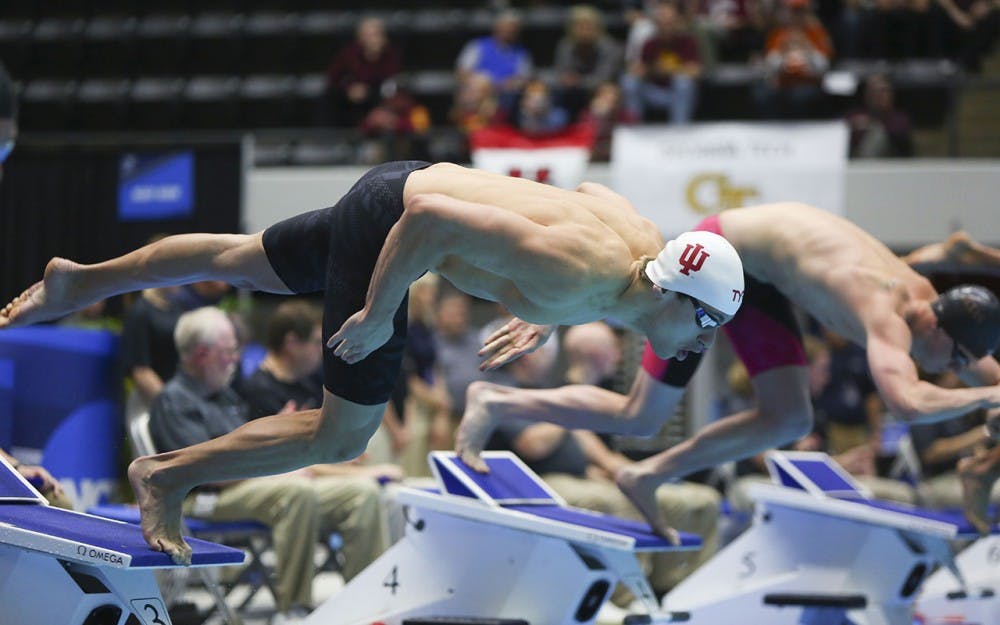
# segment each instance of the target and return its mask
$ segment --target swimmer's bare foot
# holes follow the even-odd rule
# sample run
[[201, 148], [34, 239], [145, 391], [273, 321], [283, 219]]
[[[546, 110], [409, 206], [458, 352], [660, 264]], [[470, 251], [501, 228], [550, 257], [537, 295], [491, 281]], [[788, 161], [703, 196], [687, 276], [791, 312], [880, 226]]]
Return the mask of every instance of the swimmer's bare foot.
[[488, 402], [494, 394], [487, 383], [479, 382], [474, 382], [467, 388], [465, 412], [456, 433], [455, 450], [463, 462], [476, 471], [487, 474], [489, 470], [481, 454], [497, 424], [495, 418], [489, 413]]
[[1000, 456], [996, 454], [997, 447], [993, 450], [981, 452], [968, 457], [963, 458], [958, 462], [957, 471], [962, 486], [963, 504], [965, 516], [981, 535], [987, 535], [991, 532], [993, 521], [990, 517], [989, 511], [990, 497], [993, 485], [1000, 476]]
[[142, 534], [151, 548], [168, 554], [177, 565], [191, 565], [191, 548], [181, 537], [181, 524], [183, 493], [179, 494], [155, 486], [152, 477], [152, 471], [157, 461], [151, 457], [141, 457], [132, 462], [128, 469], [128, 476], [140, 508]]
[[656, 533], [664, 537], [672, 544], [676, 546], [680, 545], [680, 536], [676, 530], [667, 525], [659, 509], [656, 498], [656, 491], [663, 479], [646, 472], [637, 464], [631, 464], [624, 467], [619, 470], [615, 477], [617, 485], [644, 517]]
[[43, 280], [34, 284], [0, 310], [0, 328], [17, 327], [60, 318], [92, 302], [74, 302], [74, 277], [79, 274], [80, 265], [66, 259], [54, 258], [47, 265]]

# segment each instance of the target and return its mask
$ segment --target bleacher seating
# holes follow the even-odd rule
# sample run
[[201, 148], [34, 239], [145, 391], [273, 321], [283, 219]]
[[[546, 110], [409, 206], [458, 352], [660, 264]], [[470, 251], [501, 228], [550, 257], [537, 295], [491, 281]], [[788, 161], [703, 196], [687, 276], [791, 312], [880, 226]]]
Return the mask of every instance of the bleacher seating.
[[[98, 0], [60, 4], [24, 0], [0, 12], [0, 57], [21, 88], [25, 104], [21, 124], [23, 132], [212, 130], [239, 131], [266, 128], [309, 129], [329, 123], [321, 111], [326, 68], [338, 49], [351, 39], [361, 12], [318, 0], [152, 0], [139, 4], [118, 0]], [[419, 100], [429, 108], [434, 126], [446, 126], [454, 90], [453, 64], [465, 41], [489, 32], [493, 15], [488, 2], [474, 3], [451, 0], [426, 6], [394, 0], [365, 2], [364, 12], [384, 18], [391, 41], [404, 51], [404, 69]], [[911, 113], [918, 128], [941, 127], [953, 103], [950, 88], [957, 74], [952, 64], [938, 60], [888, 65], [879, 62], [843, 63], [838, 68], [861, 77], [871, 71], [888, 69], [898, 84], [897, 101]], [[712, 67], [704, 77], [697, 120], [750, 119], [749, 94], [758, 70], [745, 64]], [[531, 50], [538, 68], [544, 72], [553, 62], [555, 43], [562, 35], [570, 0], [540, 3], [515, 3], [524, 17], [522, 41]], [[608, 30], [621, 41], [627, 33], [619, 2], [597, 2], [604, 9]], [[852, 100], [843, 97], [830, 99], [830, 114], [842, 113]], [[291, 146], [290, 153], [316, 157], [318, 148]]]

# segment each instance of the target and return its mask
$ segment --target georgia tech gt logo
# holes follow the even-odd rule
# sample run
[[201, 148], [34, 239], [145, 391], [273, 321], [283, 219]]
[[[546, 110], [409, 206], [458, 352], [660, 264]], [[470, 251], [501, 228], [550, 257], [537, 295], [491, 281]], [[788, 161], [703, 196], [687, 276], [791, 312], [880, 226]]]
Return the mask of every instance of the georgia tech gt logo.
[[726, 174], [716, 173], [704, 173], [695, 175], [688, 184], [685, 191], [686, 202], [691, 209], [700, 214], [713, 214], [726, 209], [744, 206], [749, 198], [760, 196], [756, 188], [748, 186], [740, 187], [733, 185]]

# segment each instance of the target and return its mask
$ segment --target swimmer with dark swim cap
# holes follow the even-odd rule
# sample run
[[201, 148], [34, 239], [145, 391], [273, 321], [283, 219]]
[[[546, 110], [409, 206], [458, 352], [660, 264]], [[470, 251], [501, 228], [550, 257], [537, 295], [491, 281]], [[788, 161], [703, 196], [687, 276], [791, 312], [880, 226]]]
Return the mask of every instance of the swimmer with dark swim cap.
[[963, 285], [951, 289], [940, 295], [930, 306], [937, 317], [938, 325], [955, 343], [952, 358], [955, 363], [967, 366], [973, 359], [977, 360], [995, 353], [1000, 343], [1000, 302], [992, 292], [984, 287], [972, 285]]

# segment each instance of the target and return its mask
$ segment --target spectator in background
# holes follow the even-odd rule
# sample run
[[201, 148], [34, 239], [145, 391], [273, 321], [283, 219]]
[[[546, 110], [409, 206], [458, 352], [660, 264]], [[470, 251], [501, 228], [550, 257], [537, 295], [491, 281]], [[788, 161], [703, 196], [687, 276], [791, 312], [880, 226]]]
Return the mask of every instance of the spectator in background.
[[454, 102], [449, 114], [450, 121], [461, 133], [462, 145], [456, 146], [454, 160], [461, 162], [470, 162], [469, 136], [478, 130], [500, 121], [501, 116], [495, 90], [491, 79], [485, 73], [473, 73], [458, 84]]
[[516, 11], [507, 10], [500, 13], [495, 19], [492, 34], [469, 41], [460, 52], [456, 65], [459, 87], [475, 74], [480, 73], [489, 77], [501, 107], [507, 109], [513, 107], [521, 90], [533, 72], [533, 62], [529, 51], [518, 43], [521, 26], [521, 17]]
[[622, 59], [621, 46], [605, 33], [602, 14], [591, 5], [578, 5], [571, 8], [568, 16], [566, 33], [557, 44], [555, 54], [555, 67], [558, 83], [558, 100], [567, 110], [572, 119], [587, 105], [598, 86], [617, 79], [621, 69]]
[[[337, 465], [324, 465], [275, 476], [246, 479], [199, 487], [186, 497], [183, 508], [186, 515], [217, 520], [234, 520], [252, 518], [271, 527], [277, 564], [276, 622], [294, 622], [310, 610], [312, 604], [313, 558], [315, 544], [322, 534], [337, 530], [344, 538], [345, 563], [342, 574], [347, 581], [375, 559], [386, 547], [378, 484], [372, 479], [346, 480], [340, 476], [327, 476], [326, 467], [336, 470]], [[246, 402], [228, 385], [240, 359], [234, 326], [220, 309], [208, 307], [182, 314], [175, 331], [176, 348], [181, 357], [180, 368], [154, 402], [150, 415], [150, 433], [158, 452], [170, 451], [216, 438], [244, 424], [249, 414]], [[302, 346], [303, 352], [318, 351], [308, 344]]]
[[2, 63], [0, 63], [0, 180], [2, 180], [3, 169], [2, 164], [9, 156], [14, 148], [18, 133], [17, 116], [18, 109], [15, 88], [12, 80]]
[[826, 30], [809, 6], [810, 0], [784, 0], [783, 23], [769, 32], [765, 44], [764, 77], [753, 92], [758, 115], [763, 118], [791, 119], [811, 117], [819, 113], [824, 96], [821, 86], [823, 76], [829, 68], [833, 52], [832, 42]]
[[479, 351], [482, 346], [479, 336], [479, 331], [470, 326], [470, 314], [471, 298], [462, 292], [452, 291], [443, 295], [438, 302], [436, 317], [436, 333], [437, 357], [449, 397], [454, 423], [461, 417], [465, 410], [466, 390], [471, 382], [481, 379]]
[[264, 342], [267, 352], [257, 368], [240, 386], [239, 392], [248, 405], [248, 419], [255, 419], [288, 411], [315, 409], [321, 406], [323, 393], [321, 377], [313, 376], [322, 365], [322, 313], [315, 305], [303, 300], [288, 300], [279, 305], [269, 316], [265, 332]]
[[764, 38], [764, 19], [760, 0], [686, 0], [687, 11], [695, 23], [696, 27], [708, 37], [708, 41], [719, 61], [734, 63], [747, 63], [762, 49]]
[[[438, 364], [438, 347], [434, 329], [439, 280], [438, 275], [427, 273], [412, 284], [409, 289], [407, 338], [400, 376], [390, 402], [391, 410], [386, 411], [382, 429], [388, 436], [391, 452], [383, 459], [398, 462], [407, 476], [430, 476], [426, 453], [431, 449], [447, 449], [451, 444], [451, 404], [443, 373]], [[369, 446], [369, 452], [373, 452], [374, 440]]]
[[[863, 349], [831, 331], [823, 329], [823, 338], [807, 337], [806, 353], [811, 363], [810, 371], [812, 391], [814, 418], [823, 425], [827, 451], [834, 455], [839, 454], [860, 445], [870, 444], [876, 452], [881, 442], [881, 419], [884, 409], [869, 373], [866, 355]], [[812, 375], [819, 375], [821, 379], [813, 380]]]
[[[165, 383], [175, 375], [178, 359], [173, 334], [177, 321], [183, 311], [171, 296], [177, 287], [164, 287], [144, 290], [126, 310], [124, 318], [121, 341], [121, 359], [127, 390], [125, 413], [127, 423], [136, 416], [148, 410], [153, 401], [162, 390]], [[163, 237], [154, 237], [151, 242]]]
[[391, 160], [430, 160], [427, 144], [427, 133], [430, 127], [430, 114], [426, 106], [417, 101], [409, 87], [408, 81], [400, 75], [395, 81], [387, 82], [382, 89], [384, 99], [365, 116], [361, 123], [361, 131], [368, 141], [362, 151], [362, 163], [372, 165]]
[[383, 86], [401, 71], [401, 54], [389, 41], [384, 24], [380, 18], [369, 17], [359, 20], [356, 31], [356, 39], [338, 52], [327, 71], [326, 100], [328, 109], [326, 113], [334, 126], [356, 126], [381, 102]]
[[[911, 425], [909, 429], [914, 449], [920, 461], [921, 480], [917, 487], [922, 504], [932, 508], [944, 508], [963, 506], [961, 480], [956, 465], [961, 469], [961, 462], [985, 452], [996, 445], [985, 428], [983, 411], [975, 411], [956, 418], [930, 424]], [[947, 373], [938, 376], [934, 383], [945, 388], [962, 388], [962, 383], [955, 374]], [[990, 498], [993, 504], [1000, 504], [1000, 482], [993, 487]]]
[[591, 155], [591, 161], [605, 162], [609, 160], [612, 140], [615, 127], [621, 124], [632, 124], [638, 121], [634, 115], [624, 104], [620, 88], [612, 81], [599, 86], [595, 91], [587, 109], [581, 112], [578, 122], [591, 126], [594, 137], [594, 145]]
[[21, 462], [4, 450], [0, 448], [0, 458], [8, 462], [15, 471], [35, 487], [50, 504], [56, 507], [69, 510], [74, 508], [72, 502], [60, 484], [43, 466]]
[[523, 134], [527, 136], [542, 136], [560, 132], [566, 128], [570, 119], [566, 110], [555, 103], [548, 87], [542, 80], [534, 79], [527, 83], [519, 99], [513, 114], [513, 125]]
[[454, 104], [450, 114], [450, 119], [461, 131], [467, 135], [481, 128], [491, 125], [496, 121], [499, 108], [495, 90], [489, 76], [483, 73], [473, 73], [458, 85]]
[[850, 149], [849, 153], [851, 158], [882, 158], [911, 157], [914, 153], [911, 122], [908, 115], [895, 107], [893, 86], [885, 74], [873, 74], [865, 79], [863, 90], [863, 106], [847, 113], [846, 118], [850, 131]]
[[687, 124], [693, 117], [697, 96], [697, 82], [702, 68], [697, 41], [682, 30], [682, 19], [678, 7], [671, 1], [657, 2], [653, 16], [656, 27], [655, 34], [644, 43], [639, 60], [631, 64], [622, 80], [626, 106], [637, 119], [647, 119], [646, 110], [650, 108], [666, 111], [672, 124]]

